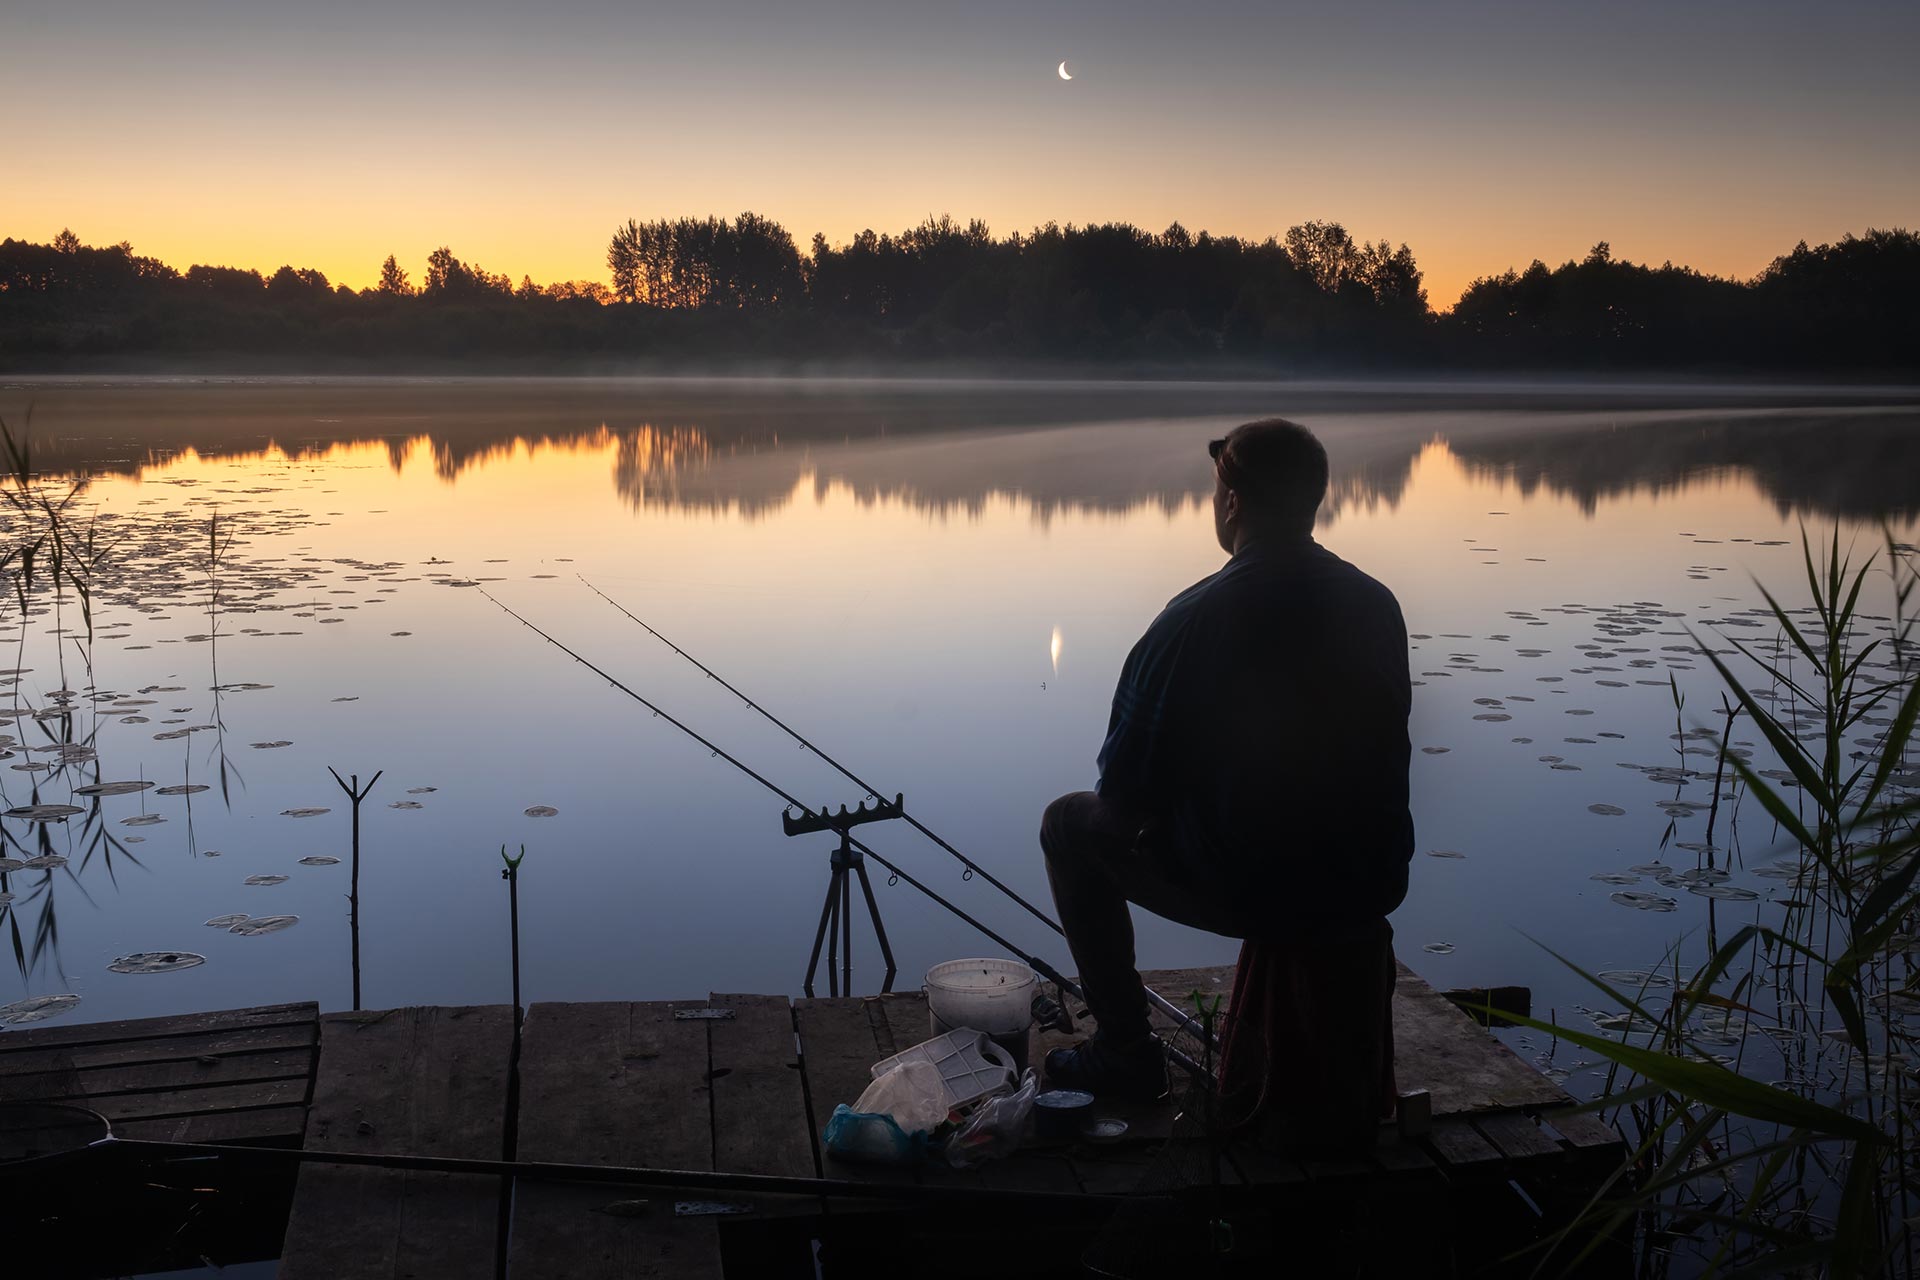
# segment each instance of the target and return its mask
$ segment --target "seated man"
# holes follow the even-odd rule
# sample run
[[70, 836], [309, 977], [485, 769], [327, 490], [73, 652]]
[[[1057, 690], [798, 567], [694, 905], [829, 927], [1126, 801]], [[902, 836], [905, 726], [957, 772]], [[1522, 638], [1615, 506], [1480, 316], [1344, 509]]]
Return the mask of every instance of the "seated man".
[[1188, 926], [1253, 941], [1281, 960], [1259, 1002], [1278, 1019], [1305, 1016], [1322, 1024], [1281, 1029], [1296, 1053], [1317, 1059], [1306, 1088], [1331, 1087], [1351, 1097], [1344, 1133], [1371, 1126], [1391, 1088], [1391, 1045], [1381, 1046], [1394, 972], [1386, 917], [1405, 897], [1413, 837], [1408, 801], [1410, 687], [1405, 626], [1389, 590], [1313, 541], [1314, 518], [1329, 483], [1326, 452], [1308, 429], [1274, 418], [1240, 426], [1209, 447], [1216, 464], [1213, 523], [1229, 563], [1171, 600], [1127, 657], [1116, 692], [1096, 791], [1064, 795], [1046, 810], [1040, 834], [1055, 902], [1098, 1031], [1089, 1041], [1046, 1057], [1050, 1085], [1150, 1101], [1169, 1091], [1165, 1049], [1150, 1033], [1145, 989], [1136, 968], [1129, 901]]

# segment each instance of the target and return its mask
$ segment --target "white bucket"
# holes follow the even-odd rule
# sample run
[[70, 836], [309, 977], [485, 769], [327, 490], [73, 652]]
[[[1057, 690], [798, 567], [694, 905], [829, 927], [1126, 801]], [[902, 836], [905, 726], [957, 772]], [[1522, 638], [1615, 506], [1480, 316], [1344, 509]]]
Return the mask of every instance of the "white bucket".
[[1027, 1038], [1032, 1022], [1031, 1003], [1039, 982], [1031, 967], [1013, 960], [990, 958], [953, 960], [934, 966], [927, 972], [924, 982], [932, 1030], [935, 1036], [960, 1027], [984, 1032], [1014, 1054], [1018, 1069], [1025, 1070]]

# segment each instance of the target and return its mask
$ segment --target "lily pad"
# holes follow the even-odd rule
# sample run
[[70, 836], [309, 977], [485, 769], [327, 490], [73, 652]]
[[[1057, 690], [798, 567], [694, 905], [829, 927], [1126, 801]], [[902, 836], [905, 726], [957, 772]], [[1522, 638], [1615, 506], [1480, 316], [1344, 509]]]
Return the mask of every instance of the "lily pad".
[[531, 817], [548, 817], [557, 816], [559, 811], [555, 807], [544, 805], [535, 805], [524, 810], [525, 815]]
[[298, 922], [299, 917], [295, 915], [279, 915], [253, 918], [233, 925], [228, 932], [242, 936], [254, 936], [286, 929]]
[[110, 971], [125, 974], [146, 974], [170, 972], [199, 966], [205, 963], [206, 957], [195, 953], [170, 951], [133, 953], [116, 959], [108, 967]]
[[412, 795], [430, 794], [436, 792], [439, 788], [432, 786], [422, 786], [407, 789], [407, 794]]
[[57, 804], [36, 804], [15, 807], [5, 811], [5, 816], [32, 822], [64, 822], [67, 818], [85, 812], [82, 808], [77, 806]]
[[81, 1002], [80, 995], [68, 993], [30, 997], [0, 1006], [0, 1023], [15, 1025], [35, 1022], [54, 1017], [69, 1011]]
[[146, 813], [130, 816], [121, 820], [121, 825], [132, 827], [141, 827], [162, 824], [167, 820], [162, 815], [153, 813]]
[[166, 796], [175, 796], [196, 794], [210, 789], [207, 784], [185, 784], [163, 787], [158, 789], [155, 795]]
[[152, 788], [155, 784], [149, 781], [118, 781], [112, 782], [89, 784], [74, 788], [74, 794], [84, 796], [112, 796], [130, 794]]
[[1677, 900], [1648, 892], [1624, 890], [1610, 894], [1610, 901], [1642, 910], [1662, 912], [1671, 912], [1677, 908]]
[[22, 869], [25, 865], [24, 860], [0, 857], [0, 873], [16, 871]]
[[281, 811], [281, 816], [287, 816], [302, 818], [323, 815], [331, 812], [330, 808], [324, 807], [303, 807]]
[[292, 745], [291, 740], [276, 740], [272, 741], [260, 742], [248, 744], [255, 749], [274, 749], [286, 747]]
[[1434, 858], [1456, 860], [1465, 859], [1467, 855], [1461, 852], [1452, 850], [1429, 850], [1426, 855]]
[[1424, 951], [1430, 954], [1443, 955], [1452, 954], [1455, 949], [1454, 944], [1444, 942], [1428, 943], [1423, 947]]
[[398, 810], [422, 810], [426, 807], [419, 802], [413, 801], [396, 801], [389, 803], [388, 808]]
[[283, 883], [289, 879], [287, 875], [269, 874], [248, 876], [242, 883], [251, 886], [271, 886]]
[[228, 928], [251, 918], [247, 913], [228, 913], [211, 918], [204, 922], [207, 927]]
[[1603, 803], [1596, 803], [1588, 806], [1588, 811], [1601, 816], [1623, 816], [1627, 811], [1619, 806]]
[[1755, 891], [1737, 886], [1715, 883], [1696, 883], [1688, 886], [1688, 891], [1696, 895], [1720, 900], [1739, 901], [1756, 901], [1760, 895]]
[[66, 866], [68, 861], [67, 856], [55, 854], [38, 856], [24, 861], [21, 865], [24, 869], [37, 870], [54, 869]]
[[313, 855], [298, 859], [299, 865], [308, 866], [319, 866], [336, 865], [341, 861], [338, 857], [327, 855]]

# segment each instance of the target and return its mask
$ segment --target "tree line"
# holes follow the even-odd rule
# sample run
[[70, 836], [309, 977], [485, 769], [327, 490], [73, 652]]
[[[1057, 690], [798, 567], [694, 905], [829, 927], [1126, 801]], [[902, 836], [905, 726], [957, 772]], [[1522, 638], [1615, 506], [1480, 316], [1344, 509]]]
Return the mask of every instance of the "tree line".
[[196, 263], [183, 271], [121, 245], [87, 246], [66, 230], [48, 244], [0, 240], [0, 362], [17, 369], [131, 357], [253, 357], [296, 361], [457, 362], [472, 357], [543, 362], [917, 359], [1299, 371], [1379, 368], [1771, 370], [1912, 373], [1920, 362], [1920, 234], [1877, 229], [1812, 248], [1803, 242], [1748, 281], [1618, 260], [1604, 242], [1580, 260], [1477, 279], [1444, 314], [1431, 307], [1420, 267], [1407, 245], [1358, 240], [1337, 222], [1309, 221], [1262, 240], [1194, 233], [1177, 223], [1156, 234], [1125, 223], [1040, 227], [996, 237], [984, 223], [934, 217], [897, 234], [864, 231], [841, 245], [816, 234], [804, 252], [780, 223], [750, 212], [738, 216], [627, 221], [610, 235], [608, 281], [517, 282], [437, 247], [418, 281], [390, 255], [372, 287], [355, 290], [289, 264], [272, 273]]

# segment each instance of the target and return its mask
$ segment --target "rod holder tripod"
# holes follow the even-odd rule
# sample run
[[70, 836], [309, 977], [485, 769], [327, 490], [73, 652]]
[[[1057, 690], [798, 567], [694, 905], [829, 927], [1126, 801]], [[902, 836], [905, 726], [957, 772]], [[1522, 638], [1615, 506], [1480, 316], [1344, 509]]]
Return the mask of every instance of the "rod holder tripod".
[[803, 810], [797, 818], [790, 809], [782, 813], [783, 830], [788, 837], [825, 831], [835, 832], [841, 840], [830, 856], [831, 874], [802, 989], [808, 997], [814, 996], [814, 982], [825, 944], [830, 996], [852, 995], [852, 879], [857, 877], [885, 966], [882, 994], [890, 992], [897, 969], [866, 868], [864, 854], [852, 844], [851, 828], [867, 823], [903, 817], [903, 795], [898, 793], [892, 802], [876, 799], [871, 808], [863, 801], [851, 812], [843, 803], [836, 814], [823, 806], [819, 813]]

